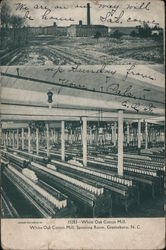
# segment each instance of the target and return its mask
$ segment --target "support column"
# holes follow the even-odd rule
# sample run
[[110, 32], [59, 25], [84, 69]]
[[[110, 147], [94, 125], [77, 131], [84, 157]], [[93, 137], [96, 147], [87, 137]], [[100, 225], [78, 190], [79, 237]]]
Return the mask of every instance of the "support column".
[[157, 141], [157, 131], [154, 127], [154, 139], [156, 143]]
[[6, 145], [6, 148], [8, 146], [8, 142], [7, 131], [5, 133], [5, 137], [4, 137]]
[[94, 138], [95, 144], [99, 145], [98, 144], [98, 130], [96, 126], [95, 132], [93, 133], [95, 133]]
[[153, 127], [153, 143], [156, 142], [156, 134], [155, 127]]
[[111, 140], [112, 144], [114, 141], [113, 136], [114, 138], [114, 128], [112, 124], [111, 129]]
[[129, 123], [127, 123], [127, 146], [129, 146], [130, 140], [130, 132], [129, 129], [130, 131], [129, 124]]
[[52, 145], [53, 139], [53, 129], [51, 127], [50, 132], [50, 141]]
[[65, 140], [69, 143], [70, 137], [70, 132], [68, 128], [67, 131]]
[[5, 150], [7, 145], [6, 134], [7, 134], [6, 131], [3, 131], [3, 143]]
[[4, 145], [4, 133], [5, 135], [4, 129], [2, 132], [2, 127], [0, 127], [0, 137], [1, 145]]
[[56, 143], [56, 129], [54, 127], [53, 132], [53, 142]]
[[9, 129], [8, 134], [8, 145], [10, 148], [12, 143], [11, 142], [11, 131]]
[[39, 130], [40, 129], [36, 128], [36, 154], [39, 155]]
[[123, 175], [123, 112], [124, 111], [120, 110], [118, 112], [118, 175], [124, 176]]
[[19, 129], [17, 129], [16, 138], [16, 144], [17, 142], [16, 146], [18, 150], [19, 148]]
[[6, 148], [7, 143], [6, 136], [7, 134], [4, 130], [3, 137], [3, 143], [5, 150]]
[[21, 140], [22, 142], [22, 150], [24, 150], [24, 128], [22, 128]]
[[29, 126], [28, 128], [28, 151], [30, 154], [31, 150], [31, 131]]
[[49, 157], [50, 153], [50, 143], [49, 130], [49, 125], [50, 124], [46, 123], [46, 138], [47, 152], [47, 157]]
[[5, 135], [5, 139], [4, 137], [5, 141], [5, 148], [9, 147], [8, 146], [8, 132], [6, 130]]
[[10, 135], [8, 130], [7, 135], [7, 146], [8, 146], [12, 145], [10, 143]]
[[89, 142], [91, 146], [92, 145], [93, 137], [92, 133], [92, 129], [90, 127], [90, 137], [89, 140], [90, 138]]
[[115, 120], [114, 125], [114, 127], [113, 132], [114, 130], [113, 135], [113, 143], [115, 147], [116, 145], [116, 134], [117, 124]]
[[137, 129], [135, 128], [133, 128], [133, 144], [135, 147], [138, 143]]
[[145, 149], [148, 149], [148, 124], [149, 123], [145, 122]]
[[158, 136], [158, 141], [160, 144], [161, 141], [161, 137], [162, 139], [161, 134], [161, 129], [159, 127]]
[[70, 144], [72, 144], [72, 143], [73, 139], [72, 141], [73, 137], [72, 129], [70, 129]]
[[83, 151], [83, 165], [86, 166], [87, 166], [87, 121], [86, 117], [83, 117], [82, 119], [83, 123], [82, 132], [82, 137]]
[[79, 134], [78, 135], [78, 142], [80, 138], [80, 144], [82, 141], [82, 125], [81, 127], [80, 131], [81, 130]]
[[64, 161], [65, 161], [65, 126], [64, 121], [61, 121], [61, 160]]
[[8, 132], [6, 131], [5, 135], [6, 147], [8, 146]]
[[0, 142], [1, 140], [1, 145], [5, 146], [4, 145], [4, 139], [5, 135], [4, 137], [5, 134], [4, 129], [2, 132], [2, 127], [0, 127], [0, 140], [1, 138]]
[[141, 120], [138, 120], [138, 134], [137, 132], [138, 140], [138, 154], [140, 154], [141, 148]]
[[15, 134], [13, 129], [12, 134], [12, 146], [14, 149], [15, 145]]

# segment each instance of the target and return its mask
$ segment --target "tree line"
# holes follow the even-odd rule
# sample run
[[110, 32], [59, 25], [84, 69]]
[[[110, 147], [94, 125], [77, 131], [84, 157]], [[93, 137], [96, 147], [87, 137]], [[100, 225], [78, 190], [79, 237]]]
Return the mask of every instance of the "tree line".
[[4, 1], [0, 4], [2, 4], [1, 11], [1, 27], [2, 31], [4, 29], [8, 30], [6, 29], [12, 28], [17, 29], [15, 28], [20, 28], [24, 27], [25, 23], [25, 19], [23, 17], [16, 15], [11, 14], [11, 10], [7, 3]]

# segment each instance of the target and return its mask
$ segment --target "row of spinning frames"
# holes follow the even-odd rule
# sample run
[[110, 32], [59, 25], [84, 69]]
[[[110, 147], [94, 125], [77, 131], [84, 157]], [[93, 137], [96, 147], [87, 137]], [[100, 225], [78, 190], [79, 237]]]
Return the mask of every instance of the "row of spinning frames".
[[[109, 146], [106, 146], [104, 152], [100, 151], [98, 146], [90, 146], [87, 159], [87, 166], [83, 166], [83, 161], [81, 148], [77, 143], [73, 143], [72, 147], [66, 147], [65, 154], [65, 160], [61, 160], [61, 147], [55, 143], [50, 148], [49, 156], [47, 156], [47, 149], [41, 145], [37, 155], [36, 149], [32, 144], [30, 154], [28, 151], [28, 146], [25, 145], [24, 151], [20, 148], [6, 147], [2, 146], [1, 153], [2, 151], [2, 215], [5, 217], [42, 217], [46, 218], [53, 217], [59, 218], [74, 217], [103, 217], [122, 216], [131, 217], [137, 214], [141, 216], [140, 212], [145, 201], [150, 200], [155, 204], [156, 200], [160, 200], [163, 195], [164, 175], [164, 160], [162, 147], [154, 148], [145, 154], [144, 150], [142, 155], [125, 153], [123, 161], [124, 167], [123, 166], [124, 176], [118, 174], [117, 164], [118, 158], [117, 154], [113, 152]], [[18, 208], [17, 197], [22, 199], [22, 209]], [[162, 216], [162, 207], [158, 214]], [[159, 157], [154, 157], [157, 151]]]

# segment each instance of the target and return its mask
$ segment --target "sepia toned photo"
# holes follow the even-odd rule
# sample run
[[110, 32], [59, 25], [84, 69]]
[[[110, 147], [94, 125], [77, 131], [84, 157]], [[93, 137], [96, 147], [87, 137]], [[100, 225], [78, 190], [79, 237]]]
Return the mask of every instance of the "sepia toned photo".
[[1, 241], [2, 249], [23, 250], [89, 250], [164, 249], [165, 243], [165, 96], [164, 11], [164, 2], [159, 0], [143, 1], [128, 0], [123, 1], [69, 0], [29, 0], [31, 1], [3, 0], [1, 4], [0, 55], [0, 71], [1, 75], [0, 96], [1, 103], [0, 107], [1, 123], [0, 129], [1, 193]]

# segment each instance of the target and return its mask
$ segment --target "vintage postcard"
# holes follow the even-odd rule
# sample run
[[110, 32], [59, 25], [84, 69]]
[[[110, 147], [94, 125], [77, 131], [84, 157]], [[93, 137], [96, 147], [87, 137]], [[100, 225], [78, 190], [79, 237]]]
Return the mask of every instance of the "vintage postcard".
[[165, 21], [164, 14], [164, 2], [159, 0], [145, 1], [121, 0], [123, 1], [101, 1], [95, 0], [91, 1], [71, 0], [46, 0], [48, 1], [40, 0], [21, 1], [13, 0], [3, 0], [1, 6], [1, 44], [0, 65], [24, 65], [28, 66], [35, 65], [52, 65], [81, 64], [85, 65], [104, 64], [127, 64], [131, 63], [140, 64], [164, 64], [163, 42], [164, 26]]
[[0, 153], [1, 165], [1, 244], [3, 249], [20, 250], [127, 250], [164, 249], [165, 245], [165, 159], [165, 60], [164, 56], [165, 12], [164, 2], [159, 0], [144, 1], [126, 0], [121, 1], [77, 0], [3, 0], [1, 4], [0, 57], [1, 85], [0, 93], [1, 135]]

